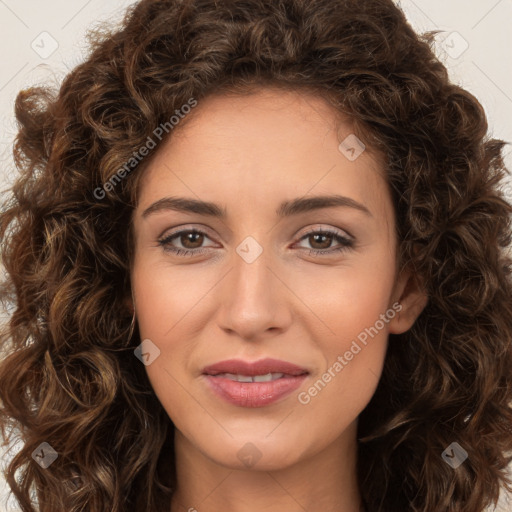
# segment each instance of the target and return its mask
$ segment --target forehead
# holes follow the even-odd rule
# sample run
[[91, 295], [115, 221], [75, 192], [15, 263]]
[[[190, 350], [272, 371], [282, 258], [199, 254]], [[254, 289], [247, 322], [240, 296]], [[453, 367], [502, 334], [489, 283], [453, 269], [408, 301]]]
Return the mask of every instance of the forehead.
[[183, 195], [221, 202], [230, 210], [240, 210], [246, 208], [270, 209], [285, 199], [310, 195], [339, 194], [348, 196], [367, 205], [374, 215], [388, 217], [393, 212], [380, 157], [368, 147], [354, 160], [347, 157], [347, 151], [340, 151], [339, 144], [346, 140], [357, 152], [361, 151], [349, 119], [344, 119], [322, 98], [311, 94], [271, 89], [264, 89], [247, 95], [214, 95], [202, 100], [185, 121], [158, 150], [158, 154], [144, 172], [141, 182], [139, 201], [140, 209], [171, 191], [173, 195]]

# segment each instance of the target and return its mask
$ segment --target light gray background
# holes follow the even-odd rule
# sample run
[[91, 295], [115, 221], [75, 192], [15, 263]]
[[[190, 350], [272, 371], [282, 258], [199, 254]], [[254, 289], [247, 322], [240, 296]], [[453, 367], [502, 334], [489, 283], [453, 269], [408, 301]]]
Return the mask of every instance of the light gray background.
[[[13, 112], [14, 99], [20, 89], [40, 83], [58, 84], [66, 73], [82, 60], [86, 51], [85, 33], [88, 28], [105, 21], [113, 24], [120, 20], [124, 10], [134, 0], [44, 0], [0, 0], [0, 52], [1, 56], [0, 89], [0, 189], [4, 189], [14, 175], [11, 153], [15, 127]], [[438, 30], [444, 31], [437, 36], [437, 52], [449, 69], [452, 80], [466, 88], [480, 100], [487, 112], [491, 136], [512, 142], [512, 68], [510, 52], [512, 45], [512, 31], [509, 24], [512, 19], [512, 0], [402, 0], [398, 1], [415, 29], [419, 32]], [[6, 490], [5, 484], [0, 477], [0, 512], [19, 510], [5, 502]], [[507, 145], [506, 160], [508, 168], [512, 170], [512, 147]], [[512, 511], [512, 500], [507, 505], [502, 496], [500, 511]], [[508, 185], [507, 193], [512, 199], [512, 184]], [[4, 453], [3, 462], [8, 458]]]

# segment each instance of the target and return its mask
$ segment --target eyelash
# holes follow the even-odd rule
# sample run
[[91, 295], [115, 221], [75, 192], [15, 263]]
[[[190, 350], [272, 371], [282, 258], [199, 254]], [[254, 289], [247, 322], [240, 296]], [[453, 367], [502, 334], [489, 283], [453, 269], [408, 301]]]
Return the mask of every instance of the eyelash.
[[[328, 249], [309, 249], [309, 255], [321, 256], [330, 255], [348, 250], [354, 247], [354, 241], [347, 237], [345, 237], [334, 231], [331, 231], [327, 229], [312, 229], [304, 234], [299, 240], [299, 242], [307, 238], [313, 234], [318, 235], [326, 235], [330, 237], [335, 241], [341, 244], [339, 247]], [[188, 233], [199, 234], [208, 237], [206, 232], [196, 229], [187, 229], [172, 233], [164, 238], [158, 240], [158, 244], [163, 247], [164, 251], [171, 252], [178, 256], [190, 256], [202, 254], [207, 252], [208, 248], [186, 249], [177, 248], [170, 245], [171, 240], [178, 238], [182, 235]]]

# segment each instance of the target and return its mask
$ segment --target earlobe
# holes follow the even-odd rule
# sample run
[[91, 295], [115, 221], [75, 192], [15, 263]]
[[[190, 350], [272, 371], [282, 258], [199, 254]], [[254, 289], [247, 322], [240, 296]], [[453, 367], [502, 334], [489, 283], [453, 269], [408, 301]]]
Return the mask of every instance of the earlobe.
[[425, 307], [428, 301], [428, 296], [421, 281], [415, 273], [407, 272], [402, 277], [399, 283], [398, 290], [400, 293], [396, 301], [400, 303], [401, 308], [396, 316], [389, 322], [389, 332], [393, 334], [401, 334], [410, 329]]

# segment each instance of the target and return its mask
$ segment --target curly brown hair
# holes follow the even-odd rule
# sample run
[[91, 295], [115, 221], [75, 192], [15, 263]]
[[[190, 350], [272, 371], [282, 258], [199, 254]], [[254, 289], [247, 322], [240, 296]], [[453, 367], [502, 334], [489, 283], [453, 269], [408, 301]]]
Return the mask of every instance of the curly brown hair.
[[[507, 172], [502, 157], [503, 142], [488, 138], [485, 111], [469, 92], [450, 82], [447, 71], [432, 50], [435, 33], [418, 36], [391, 0], [143, 0], [129, 8], [120, 27], [92, 31], [90, 56], [68, 74], [58, 92], [42, 86], [19, 92], [15, 106], [19, 130], [13, 150], [19, 174], [0, 215], [1, 257], [6, 270], [1, 297], [15, 306], [0, 340], [5, 357], [0, 365], [0, 425], [18, 430], [24, 444], [6, 469], [6, 479], [23, 511], [168, 511], [176, 480], [172, 450], [173, 425], [153, 391], [144, 368], [132, 353], [140, 339], [125, 303], [129, 296], [133, 243], [130, 218], [136, 203], [139, 178], [157, 151], [153, 151], [113, 186], [105, 186], [160, 125], [191, 99], [225, 91], [241, 94], [266, 86], [311, 91], [329, 101], [336, 110], [350, 117], [371, 148], [383, 154], [395, 208], [400, 266], [410, 266], [424, 283], [430, 300], [413, 327], [402, 335], [390, 335], [383, 375], [374, 396], [359, 418], [358, 479], [367, 512], [480, 512], [498, 497], [500, 484], [510, 484], [505, 470], [512, 457], [512, 292], [510, 246], [512, 207], [499, 189]], [[30, 456], [43, 441], [57, 450], [59, 461], [44, 471]], [[455, 440], [468, 452], [468, 459], [454, 471], [440, 455]]]

